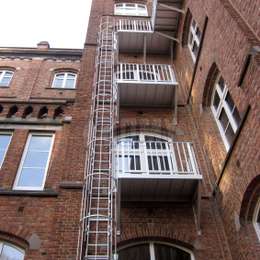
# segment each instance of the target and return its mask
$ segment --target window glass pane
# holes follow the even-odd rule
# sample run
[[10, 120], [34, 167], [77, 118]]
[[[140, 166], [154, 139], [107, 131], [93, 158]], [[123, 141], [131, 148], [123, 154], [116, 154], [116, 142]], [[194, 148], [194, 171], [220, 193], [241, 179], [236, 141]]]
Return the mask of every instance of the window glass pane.
[[10, 143], [11, 135], [7, 135], [9, 134], [5, 135], [1, 134], [0, 137], [0, 149], [6, 149], [9, 144]]
[[119, 252], [119, 260], [150, 260], [149, 246], [148, 244], [146, 245], [138, 245], [128, 248], [124, 249], [120, 251]]
[[175, 248], [170, 246], [159, 244], [155, 244], [155, 260], [191, 260], [190, 254], [178, 248]]
[[240, 115], [236, 107], [235, 107], [233, 111], [233, 115], [234, 119], [238, 126], [240, 125], [241, 119]]
[[196, 33], [196, 34], [199, 40], [200, 40], [201, 37], [201, 33], [198, 27], [197, 26]]
[[225, 100], [226, 101], [228, 106], [230, 109], [230, 111], [232, 111], [234, 107], [234, 103], [232, 98], [229, 92], [228, 90]]
[[214, 109], [217, 110], [219, 106], [220, 102], [220, 98], [216, 90], [215, 93], [213, 103]]
[[29, 149], [30, 150], [47, 151], [49, 151], [51, 145], [52, 137], [53, 136], [32, 136], [30, 140]]
[[196, 23], [194, 19], [192, 22], [192, 27], [195, 28], [196, 27]]
[[60, 88], [61, 88], [63, 83], [63, 79], [55, 78], [53, 85], [53, 87]]
[[27, 187], [41, 187], [43, 182], [44, 172], [45, 174], [45, 168], [23, 168], [21, 172], [18, 184], [18, 186]]
[[0, 82], [0, 86], [8, 86], [10, 84], [11, 78], [7, 77], [3, 77], [1, 81]]
[[256, 220], [259, 225], [260, 225], [260, 210], [259, 210], [257, 215], [257, 219]]
[[222, 91], [222, 93], [225, 87], [225, 83], [223, 78], [221, 76], [218, 82], [218, 84], [219, 86]]
[[196, 57], [197, 57], [199, 48], [198, 47], [197, 43], [195, 41], [192, 49], [192, 50], [195, 56]]
[[8, 146], [11, 140], [11, 135], [0, 135], [0, 168], [4, 160], [4, 157], [6, 153]]
[[4, 76], [6, 77], [10, 77], [8, 78], [12, 77], [13, 73], [14, 72], [8, 71], [6, 71]]
[[65, 88], [74, 88], [75, 79], [74, 78], [72, 79], [67, 79], [66, 81]]
[[231, 145], [233, 142], [235, 135], [235, 134], [232, 127], [231, 128], [231, 124], [230, 123], [225, 133], [227, 139], [229, 144]]
[[226, 128], [228, 123], [229, 123], [229, 120], [226, 113], [224, 109], [222, 109], [219, 119], [219, 120], [224, 131], [225, 131]]
[[49, 153], [47, 152], [39, 152], [31, 151], [33, 152], [28, 151], [24, 162], [23, 167], [38, 167], [45, 168], [46, 164], [47, 164], [48, 158]]
[[24, 258], [24, 254], [20, 251], [13, 247], [6, 245], [4, 245], [0, 257], [1, 260], [23, 260]]

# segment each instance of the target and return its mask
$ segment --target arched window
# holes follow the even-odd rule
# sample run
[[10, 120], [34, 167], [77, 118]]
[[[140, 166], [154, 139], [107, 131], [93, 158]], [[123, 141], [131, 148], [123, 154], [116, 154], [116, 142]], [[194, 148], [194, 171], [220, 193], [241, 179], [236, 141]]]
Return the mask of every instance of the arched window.
[[8, 87], [10, 85], [14, 72], [9, 70], [0, 70], [0, 87]]
[[0, 242], [0, 259], [3, 260], [23, 260], [25, 255], [25, 251], [15, 246], [5, 242], [1, 241]]
[[147, 8], [146, 5], [142, 4], [132, 3], [117, 3], [119, 4], [115, 4], [114, 9], [114, 14], [117, 15], [135, 16], [148, 16]]
[[155, 242], [142, 242], [144, 243], [135, 244], [125, 247], [120, 250], [119, 251], [119, 256], [118, 260], [126, 260], [124, 259], [131, 260], [170, 260], [168, 259], [175, 260], [193, 260], [195, 259], [191, 251], [178, 246], [167, 243]]
[[55, 74], [54, 77], [52, 85], [52, 88], [57, 88], [74, 89], [76, 86], [76, 82], [77, 74], [72, 72], [59, 72]]
[[222, 138], [227, 151], [228, 151], [234, 140], [237, 131], [240, 124], [241, 120], [239, 113], [231, 96], [227, 86], [222, 76], [220, 74], [217, 78], [214, 88], [211, 103], [211, 108], [219, 129]]
[[255, 228], [259, 241], [260, 239], [260, 199], [259, 197], [254, 213], [253, 220], [253, 224]]

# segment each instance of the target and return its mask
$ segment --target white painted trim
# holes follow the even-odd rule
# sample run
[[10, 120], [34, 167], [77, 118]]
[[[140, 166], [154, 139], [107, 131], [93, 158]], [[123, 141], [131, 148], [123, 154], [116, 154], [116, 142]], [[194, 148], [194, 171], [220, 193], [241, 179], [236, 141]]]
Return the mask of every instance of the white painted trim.
[[16, 249], [18, 251], [23, 254], [23, 259], [25, 256], [25, 250], [24, 250], [19, 247], [17, 247], [17, 246], [7, 242], [1, 241], [0, 242], [0, 258], [1, 260], [1, 256], [4, 245], [5, 245], [12, 248]]
[[9, 132], [7, 131], [5, 132], [0, 132], [0, 136], [3, 135], [10, 135], [10, 139], [8, 144], [5, 150], [5, 153], [4, 153], [2, 161], [0, 161], [0, 169], [1, 169], [5, 159], [7, 151], [8, 151], [13, 135], [13, 132], [9, 131]]
[[[77, 73], [73, 72], [65, 71], [60, 71], [56, 73], [55, 74], [53, 78], [52, 84], [52, 88], [61, 89], [75, 89], [76, 87], [77, 77]], [[73, 74], [75, 76], [74, 81], [73, 87], [68, 88], [67, 86], [66, 88], [66, 83], [68, 78], [68, 74]], [[58, 74], [64, 74], [63, 80], [62, 82], [62, 86], [60, 87], [55, 86], [54, 84]]]
[[[116, 3], [114, 6], [114, 15], [134, 16], [142, 16], [147, 17], [148, 15], [147, 6], [143, 4], [137, 3]], [[125, 5], [131, 5], [134, 7], [132, 8], [128, 7]], [[141, 9], [143, 8], [144, 8], [146, 9]], [[142, 8], [140, 9], [141, 6]]]
[[254, 211], [253, 219], [252, 223], [253, 221], [253, 225], [255, 229], [257, 236], [259, 240], [260, 243], [260, 223], [257, 222], [257, 218], [260, 213], [260, 198], [259, 198]]
[[[20, 163], [17, 174], [14, 184], [13, 189], [16, 190], [43, 190], [47, 176], [47, 174], [49, 166], [51, 156], [54, 142], [55, 136], [55, 134], [53, 133], [48, 133], [44, 132], [40, 133], [36, 132], [31, 132], [33, 133], [30, 133], [27, 139], [26, 146], [25, 146], [21, 161], [20, 162]], [[45, 168], [44, 177], [43, 175], [42, 184], [43, 185], [34, 187], [32, 186], [18, 186], [19, 181], [23, 167], [24, 161], [26, 157], [28, 150], [28, 149], [32, 136], [48, 136], [52, 137], [51, 144], [49, 151], [47, 162]], [[35, 168], [37, 167], [32, 167]]]
[[[0, 87], [9, 87], [13, 78], [14, 74], [14, 71], [10, 70], [0, 70]], [[1, 85], [1, 83], [4, 77], [6, 77], [5, 74], [7, 73], [11, 73], [13, 74], [9, 77], [7, 78], [11, 78], [10, 79], [7, 85]]]
[[[231, 145], [228, 141], [226, 137], [225, 130], [228, 128], [224, 129], [223, 128], [219, 119], [222, 109], [223, 109], [227, 116], [228, 120], [228, 126], [230, 124], [235, 134], [239, 126], [235, 121], [232, 113], [236, 107], [235, 103], [232, 111], [231, 111], [226, 101], [226, 97], [229, 92], [227, 85], [225, 83], [223, 91], [221, 89], [218, 83], [221, 76], [220, 74], [219, 74], [216, 80], [214, 89], [211, 98], [211, 108], [214, 118], [216, 122], [225, 147], [227, 152], [229, 150]], [[219, 104], [216, 110], [213, 104], [216, 92], [220, 100]]]
[[189, 254], [190, 254], [191, 259], [189, 260], [195, 260], [195, 257], [192, 251], [191, 250], [181, 246], [167, 242], [165, 242], [152, 240], [150, 241], [142, 241], [129, 244], [119, 248], [118, 251], [126, 249], [133, 246], [139, 245], [143, 245], [147, 244], [149, 247], [150, 254], [151, 258], [150, 259], [150, 260], [154, 260], [155, 259], [151, 257], [156, 257], [155, 256], [154, 253], [151, 255], [151, 250], [155, 251], [154, 250], [154, 244], [158, 244], [165, 245], [175, 248], [177, 248]]
[[[192, 18], [191, 21], [189, 30], [188, 41], [188, 47], [190, 51], [191, 56], [194, 63], [195, 63], [197, 58], [193, 52], [193, 49], [192, 51], [195, 41], [199, 49], [200, 45], [200, 40], [197, 36], [196, 33], [197, 27], [200, 30], [196, 21]], [[190, 43], [190, 38], [192, 34], [192, 43]], [[192, 25], [193, 22], [195, 22], [195, 29]]]

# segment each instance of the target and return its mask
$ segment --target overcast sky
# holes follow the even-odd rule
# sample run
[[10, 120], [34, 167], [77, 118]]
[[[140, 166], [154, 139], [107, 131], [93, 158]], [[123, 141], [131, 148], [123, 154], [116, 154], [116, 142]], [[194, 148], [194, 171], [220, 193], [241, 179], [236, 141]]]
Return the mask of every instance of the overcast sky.
[[0, 41], [0, 47], [36, 47], [37, 43], [41, 41], [48, 41], [51, 47], [58, 48], [83, 48], [87, 27], [89, 13], [92, 0], [1, 0], [0, 6], [1, 10], [0, 19], [1, 28]]

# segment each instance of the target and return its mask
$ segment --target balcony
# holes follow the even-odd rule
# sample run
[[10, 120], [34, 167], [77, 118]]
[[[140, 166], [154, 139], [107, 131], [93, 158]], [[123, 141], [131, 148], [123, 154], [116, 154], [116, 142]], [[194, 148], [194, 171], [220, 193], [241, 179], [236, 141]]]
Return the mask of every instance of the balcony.
[[151, 36], [153, 32], [151, 23], [150, 19], [140, 19], [136, 18], [134, 19], [120, 19], [116, 21], [115, 25], [118, 36], [118, 43], [119, 51], [122, 52], [133, 52], [137, 53], [139, 52], [143, 52], [144, 48], [145, 43], [146, 45], [147, 38], [148, 36], [148, 41], [150, 40], [150, 36]]
[[122, 63], [117, 65], [116, 70], [116, 79], [118, 86], [119, 92], [120, 104], [126, 106], [146, 106], [163, 107], [167, 107], [177, 105], [177, 98], [176, 89], [178, 84], [173, 70], [170, 65], [154, 64], [124, 64]]
[[126, 201], [191, 201], [197, 189], [202, 176], [199, 171], [192, 143], [188, 142], [173, 142], [145, 135], [143, 141], [135, 141], [137, 136], [133, 136], [118, 141], [114, 151], [115, 165], [115, 173], [118, 180], [121, 196], [121, 200]]

